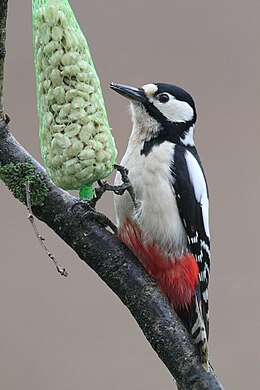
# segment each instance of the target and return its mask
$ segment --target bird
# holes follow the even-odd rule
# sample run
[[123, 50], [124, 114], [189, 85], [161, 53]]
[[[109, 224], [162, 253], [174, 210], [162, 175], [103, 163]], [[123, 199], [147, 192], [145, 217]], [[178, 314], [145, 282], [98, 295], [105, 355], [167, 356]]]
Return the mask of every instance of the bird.
[[[155, 280], [195, 342], [204, 368], [209, 370], [208, 346], [209, 324], [208, 288], [210, 272], [209, 196], [207, 183], [203, 167], [194, 142], [195, 125], [197, 116], [194, 100], [189, 93], [176, 85], [164, 83], [150, 83], [138, 88], [127, 85], [111, 83], [110, 88], [129, 100], [133, 125], [127, 148], [120, 164], [128, 170], [128, 177], [137, 200], [134, 203], [128, 192], [114, 198], [117, 225], [119, 238], [128, 246], [146, 270]], [[115, 180], [115, 185], [120, 185], [122, 180], [118, 171]]]

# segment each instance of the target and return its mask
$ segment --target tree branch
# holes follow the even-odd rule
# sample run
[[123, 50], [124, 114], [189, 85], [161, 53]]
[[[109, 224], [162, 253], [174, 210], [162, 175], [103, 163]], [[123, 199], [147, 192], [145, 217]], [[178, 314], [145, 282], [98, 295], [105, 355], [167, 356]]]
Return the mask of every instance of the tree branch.
[[5, 54], [6, 50], [5, 49], [6, 31], [6, 27], [7, 9], [8, 0], [1, 0], [0, 5], [0, 121], [2, 121], [3, 117], [3, 92], [4, 72], [4, 66]]
[[3, 95], [3, 77], [6, 29], [7, 0], [0, 0], [0, 177], [20, 201], [26, 204], [25, 181], [30, 177], [30, 189], [33, 214], [57, 233], [79, 256], [85, 262], [90, 266], [115, 293], [129, 309], [141, 328], [146, 338], [176, 380], [180, 389], [200, 390], [209, 389], [215, 390], [223, 388], [214, 374], [206, 372], [202, 366], [196, 349], [189, 335], [176, 315], [156, 285], [130, 251], [118, 238], [97, 221], [90, 219], [82, 225], [82, 214], [86, 211], [87, 204], [79, 199], [56, 187], [47, 177], [44, 169], [25, 150], [10, 133], [8, 125], [4, 119], [2, 99]]

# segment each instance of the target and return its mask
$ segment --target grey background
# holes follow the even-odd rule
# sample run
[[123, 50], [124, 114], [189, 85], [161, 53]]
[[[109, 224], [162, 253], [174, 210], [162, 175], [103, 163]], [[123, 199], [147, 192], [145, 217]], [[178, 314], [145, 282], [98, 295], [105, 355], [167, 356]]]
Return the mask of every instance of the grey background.
[[[186, 88], [195, 99], [198, 113], [196, 141], [207, 174], [211, 197], [212, 273], [210, 292], [211, 325], [210, 346], [211, 360], [226, 389], [246, 389], [255, 390], [259, 388], [259, 247], [259, 82], [260, 76], [259, 21], [260, 1], [156, 0], [91, 0], [87, 1], [71, 0], [74, 11], [88, 39], [97, 70], [101, 80], [107, 108], [119, 152], [118, 162], [125, 149], [131, 126], [126, 101], [108, 89], [109, 82], [129, 83], [136, 86], [155, 81], [171, 82]], [[170, 375], [146, 341], [129, 312], [96, 275], [52, 232], [39, 221], [38, 226], [50, 249], [69, 272], [69, 279], [60, 277], [40, 247], [27, 220], [27, 213], [0, 182], [0, 270], [0, 388], [4, 390], [97, 389], [169, 389], [174, 387]], [[11, 115], [11, 128], [16, 137], [36, 158], [40, 160], [35, 103], [35, 87], [31, 35], [31, 1], [20, 0], [9, 3], [5, 92], [5, 110]], [[112, 199], [106, 195], [99, 208], [114, 218]]]

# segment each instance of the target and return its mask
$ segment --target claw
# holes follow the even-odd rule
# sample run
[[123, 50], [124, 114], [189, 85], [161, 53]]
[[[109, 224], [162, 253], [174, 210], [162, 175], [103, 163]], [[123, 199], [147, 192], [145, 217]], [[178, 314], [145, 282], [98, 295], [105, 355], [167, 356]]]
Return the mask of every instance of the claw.
[[90, 209], [92, 210], [89, 210], [82, 215], [81, 222], [84, 227], [84, 224], [85, 220], [92, 219], [98, 222], [105, 227], [110, 227], [111, 230], [116, 234], [117, 234], [117, 228], [113, 223], [107, 216], [100, 212], [98, 212], [94, 209]]
[[94, 208], [98, 201], [106, 191], [111, 191], [115, 193], [117, 195], [123, 195], [127, 190], [128, 192], [131, 197], [135, 207], [138, 207], [138, 203], [136, 200], [135, 194], [132, 186], [130, 181], [128, 177], [128, 169], [120, 165], [116, 164], [114, 164], [115, 170], [116, 168], [118, 172], [120, 172], [123, 183], [121, 185], [115, 186], [109, 184], [105, 181], [101, 182], [99, 179], [98, 183], [99, 187], [95, 189], [96, 195], [96, 197], [91, 201]]
[[92, 202], [93, 200], [89, 201], [81, 201], [74, 203], [74, 204], [71, 208], [71, 212], [76, 214], [82, 211], [80, 215], [80, 223], [84, 226], [88, 219], [91, 219], [98, 222], [105, 227], [110, 227], [111, 230], [116, 234], [117, 234], [117, 229], [116, 227], [111, 220], [107, 217], [103, 213], [96, 211], [94, 207], [92, 207]]
[[10, 116], [6, 113], [4, 115], [4, 120], [6, 125], [9, 124], [10, 120]]

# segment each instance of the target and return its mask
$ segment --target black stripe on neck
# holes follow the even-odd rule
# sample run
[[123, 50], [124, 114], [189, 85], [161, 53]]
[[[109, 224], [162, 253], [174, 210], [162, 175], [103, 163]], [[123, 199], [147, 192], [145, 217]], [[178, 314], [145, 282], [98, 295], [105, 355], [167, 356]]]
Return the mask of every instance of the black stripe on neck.
[[144, 142], [143, 147], [140, 153], [146, 156], [150, 153], [153, 147], [157, 145], [157, 146], [166, 141], [176, 144], [182, 145], [184, 147], [192, 150], [196, 147], [189, 145], [185, 145], [181, 142], [190, 129], [193, 125], [193, 121], [183, 122], [177, 122], [173, 123], [168, 121], [167, 127], [160, 127], [158, 132], [155, 137], [149, 140]]

